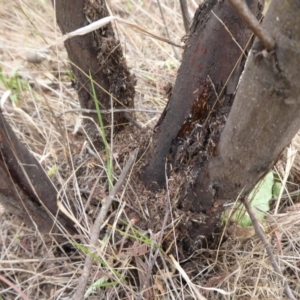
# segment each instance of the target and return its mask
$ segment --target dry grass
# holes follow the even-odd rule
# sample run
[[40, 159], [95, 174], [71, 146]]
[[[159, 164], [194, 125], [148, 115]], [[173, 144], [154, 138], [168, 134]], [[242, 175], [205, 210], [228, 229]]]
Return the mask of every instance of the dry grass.
[[[50, 1], [16, 0], [12, 2], [2, 0], [0, 14], [0, 66], [7, 81], [20, 84], [23, 88], [18, 92], [12, 90], [16, 102], [11, 101], [5, 94], [13, 86], [0, 83], [1, 109], [17, 134], [48, 172], [60, 193], [65, 193], [69, 202], [74, 202], [78, 210], [73, 214], [82, 227], [82, 234], [78, 238], [84, 246], [88, 244], [92, 221], [97, 211], [97, 206], [89, 206], [87, 202], [96, 202], [105, 196], [107, 189], [105, 155], [93, 156], [85, 141], [86, 137], [81, 125], [80, 113], [61, 113], [79, 107], [77, 96], [71, 85], [66, 52], [61, 44], [49, 50], [43, 63], [35, 64], [28, 62], [28, 52], [52, 43], [60, 34], [55, 22]], [[271, 267], [262, 244], [257, 237], [245, 238], [240, 237], [230, 238], [218, 250], [200, 250], [184, 263], [184, 270], [178, 265], [176, 259], [159, 252], [153, 270], [149, 270], [149, 253], [156, 253], [151, 242], [160, 238], [149, 234], [142, 242], [138, 233], [125, 226], [124, 231], [136, 236], [136, 244], [131, 250], [116, 252], [112, 241], [120, 239], [118, 230], [108, 228], [96, 253], [98, 258], [92, 267], [89, 285], [107, 278], [112, 286], [97, 288], [86, 299], [138, 299], [140, 287], [136, 281], [145, 282], [148, 272], [150, 288], [143, 296], [154, 299], [201, 299], [201, 294], [208, 299], [282, 299], [282, 286]], [[77, 286], [84, 262], [86, 247], [79, 251], [78, 247], [68, 248], [56, 244], [51, 240], [42, 240], [37, 232], [27, 228], [12, 215], [0, 213], [0, 246], [1, 252], [0, 267], [0, 299], [21, 299], [21, 294], [13, 286], [22, 291], [30, 299], [67, 299]], [[173, 83], [180, 63], [177, 57], [180, 53], [171, 46], [139, 34], [128, 28], [117, 24], [118, 36], [122, 43], [128, 63], [138, 80], [136, 91], [136, 106], [140, 108], [162, 110], [166, 102], [163, 88], [169, 82]], [[288, 279], [296, 296], [300, 297], [299, 279], [300, 261], [300, 237], [299, 206], [293, 204], [295, 199], [284, 196], [280, 204], [278, 213], [270, 213], [267, 220], [269, 226], [268, 237], [273, 246], [281, 270]], [[110, 6], [114, 13], [145, 28], [158, 35], [166, 36], [165, 30], [156, 1], [112, 0]], [[172, 41], [179, 43], [184, 33], [178, 1], [166, 0], [161, 2]], [[160, 115], [152, 113], [141, 113], [137, 116], [143, 124], [153, 126]], [[300, 178], [300, 159], [297, 155], [291, 173], [297, 183]], [[294, 192], [298, 190], [296, 184], [287, 182], [286, 188]], [[114, 225], [125, 208], [121, 205], [115, 215]], [[300, 149], [299, 137], [294, 140], [295, 148]], [[194, 1], [190, 1], [191, 12], [197, 7]], [[83, 171], [75, 176], [75, 171], [78, 167]], [[18, 67], [18, 76], [11, 76]], [[12, 285], [3, 282], [1, 278], [8, 280]], [[122, 249], [123, 243], [117, 245], [117, 249]], [[126, 282], [121, 279], [119, 275], [126, 277]], [[295, 207], [291, 211], [283, 207]], [[117, 171], [121, 167], [115, 162]], [[134, 220], [128, 216], [128, 223]], [[68, 165], [68, 157], [73, 158]], [[63, 203], [67, 208], [71, 203]], [[122, 241], [126, 244], [126, 234]], [[118, 199], [122, 201], [122, 192]]]

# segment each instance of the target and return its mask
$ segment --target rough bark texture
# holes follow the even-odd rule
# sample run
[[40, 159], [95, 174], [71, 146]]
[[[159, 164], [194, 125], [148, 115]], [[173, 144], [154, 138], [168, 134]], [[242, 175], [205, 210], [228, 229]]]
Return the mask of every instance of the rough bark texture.
[[[152, 148], [150, 152], [150, 160], [142, 175], [143, 182], [152, 190], [163, 186], [165, 179], [165, 163], [167, 162], [170, 180], [168, 186], [175, 214], [183, 220], [178, 227], [179, 248], [189, 252], [203, 246], [206, 240], [216, 233], [224, 203], [222, 198], [214, 197], [215, 189], [208, 172], [208, 164], [217, 153], [217, 146], [231, 108], [237, 84], [245, 63], [245, 55], [249, 49], [251, 35], [250, 31], [232, 8], [228, 1], [210, 0], [200, 6], [195, 15], [183, 57], [171, 98], [157, 127]], [[248, 0], [248, 5], [257, 18], [261, 18], [264, 1], [254, 0]], [[241, 49], [245, 50], [244, 54]]]
[[275, 38], [276, 46], [275, 53], [261, 52], [264, 50], [260, 42], [256, 39], [245, 68], [245, 72], [239, 87], [234, 103], [218, 146], [218, 156], [210, 163], [209, 172], [220, 192], [220, 196], [227, 199], [234, 198], [242, 191], [246, 195], [260, 178], [273, 166], [281, 152], [290, 142], [300, 128], [300, 75], [298, 66], [300, 65], [300, 1], [285, 1], [273, 0], [262, 25]]
[[[54, 222], [50, 217], [48, 213], [49, 212], [56, 217], [58, 213], [58, 208], [56, 202], [57, 193], [52, 183], [36, 159], [31, 155], [26, 147], [19, 142], [16, 136], [4, 118], [0, 113], [0, 202], [9, 212], [19, 215], [27, 225], [37, 227], [41, 233], [49, 233], [57, 230]], [[75, 232], [72, 221], [61, 215], [58, 219], [65, 229], [71, 233]]]
[[281, 1], [273, 0], [265, 18], [263, 25], [276, 40], [276, 49], [274, 53], [265, 52], [260, 42], [256, 40], [247, 62], [244, 73], [231, 110], [214, 155], [198, 169], [197, 178], [193, 184], [187, 188], [187, 192], [178, 203], [186, 210], [195, 211], [201, 215], [199, 224], [195, 224], [189, 229], [191, 241], [202, 235], [208, 237], [210, 232], [214, 232], [225, 203], [234, 201], [239, 197], [246, 197], [256, 184], [270, 169], [276, 162], [280, 154], [288, 144], [300, 128], [300, 82], [299, 69], [294, 67], [300, 65], [300, 21], [298, 17], [300, 12], [300, 3], [296, 1]]
[[[127, 67], [120, 44], [115, 38], [111, 24], [108, 25], [92, 33], [67, 40], [65, 43], [72, 70], [75, 76], [78, 94], [81, 107], [89, 109], [95, 109], [95, 104], [91, 87], [90, 73], [93, 79], [98, 101], [101, 109], [111, 109], [111, 99], [113, 99], [113, 108], [133, 107], [133, 103], [135, 79], [130, 73]], [[98, 20], [109, 15], [104, 0], [99, 0], [95, 1], [89, 0], [56, 0], [55, 5], [56, 15], [57, 21], [63, 34], [70, 32], [87, 25], [91, 22]], [[93, 119], [96, 124], [100, 124], [96, 113], [83, 114], [88, 117], [90, 117], [85, 119], [86, 130], [91, 140], [97, 148], [101, 145], [101, 137], [92, 121], [89, 118]], [[105, 126], [114, 125], [116, 131], [122, 129], [127, 120], [124, 116], [124, 113], [114, 113], [114, 124], [112, 124], [111, 114], [101, 115]]]
[[[186, 139], [192, 132], [196, 124], [203, 123], [214, 109], [216, 100], [219, 101], [224, 94], [220, 95], [221, 91], [225, 92], [227, 100], [231, 97], [235, 90], [238, 80], [243, 68], [239, 59], [242, 53], [237, 43], [244, 49], [249, 40], [251, 33], [239, 18], [233, 9], [227, 1], [211, 0], [200, 6], [195, 15], [183, 56], [182, 62], [173, 91], [172, 96], [157, 127], [149, 162], [143, 175], [143, 181], [149, 186], [157, 184], [161, 186], [165, 180], [164, 172], [166, 159], [170, 152], [175, 153], [182, 139]], [[259, 15], [261, 11], [261, 1], [252, 1], [247, 1], [255, 15]], [[238, 64], [233, 75], [231, 73]], [[226, 27], [221, 22], [225, 22]], [[236, 41], [233, 40], [232, 35]]]

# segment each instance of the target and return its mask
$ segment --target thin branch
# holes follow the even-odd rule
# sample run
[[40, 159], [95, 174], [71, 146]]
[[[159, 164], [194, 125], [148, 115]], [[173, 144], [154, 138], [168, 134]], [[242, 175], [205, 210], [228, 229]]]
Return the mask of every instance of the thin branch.
[[231, 37], [234, 42], [238, 47], [241, 51], [243, 55], [244, 55], [246, 59], [247, 57], [247, 55], [244, 50], [233, 35], [229, 29], [223, 21], [215, 14], [213, 10], [211, 12], [224, 27]]
[[290, 288], [286, 279], [282, 273], [277, 263], [274, 255], [272, 251], [272, 247], [270, 243], [268, 241], [261, 227], [251, 206], [247, 199], [245, 199], [245, 198], [241, 200], [245, 207], [251, 219], [256, 233], [264, 245], [268, 255], [271, 264], [278, 277], [282, 280], [284, 288], [285, 293], [288, 298], [294, 300], [296, 300], [295, 296], [294, 296], [292, 291]]
[[167, 207], [163, 222], [161, 228], [159, 238], [157, 245], [157, 248], [155, 253], [153, 256], [153, 241], [152, 239], [151, 246], [151, 250], [149, 254], [149, 261], [146, 278], [143, 284], [142, 289], [137, 299], [138, 300], [142, 300], [144, 291], [148, 288], [149, 283], [151, 276], [152, 270], [157, 259], [158, 254], [160, 253], [160, 249], [162, 242], [164, 231], [166, 227], [169, 214], [170, 214], [171, 210], [170, 196], [169, 191], [167, 173], [167, 167], [165, 163], [165, 174], [166, 180], [167, 200]]
[[140, 130], [145, 131], [149, 128], [146, 126], [144, 126], [138, 121], [134, 118], [127, 112], [125, 112], [124, 115], [125, 118], [131, 123], [139, 129]]
[[191, 19], [188, 8], [187, 1], [185, 0], [180, 0], [180, 5], [182, 16], [183, 21], [185, 29], [186, 35], [189, 31], [189, 28], [191, 23]]
[[0, 280], [7, 284], [9, 286], [13, 289], [25, 300], [29, 300], [29, 299], [25, 294], [25, 293], [20, 290], [17, 286], [1, 275], [0, 276]]
[[[168, 37], [168, 40], [171, 40], [170, 37], [169, 31], [167, 25], [166, 21], [165, 20], [162, 8], [160, 2], [160, 0], [157, 0], [157, 1], [161, 15], [164, 25], [167, 37]], [[177, 49], [171, 44], [174, 52], [175, 57], [178, 61], [180, 59]]]
[[[91, 232], [90, 245], [92, 247], [96, 247], [98, 240], [101, 228], [104, 222], [106, 216], [115, 196], [122, 186], [135, 161], [137, 156], [138, 150], [137, 148], [131, 155], [126, 164], [122, 172], [121, 173], [117, 182], [107, 197], [104, 199], [102, 207], [95, 221]], [[90, 272], [90, 270], [92, 265], [93, 259], [91, 255], [87, 255], [85, 261], [83, 271], [79, 281], [78, 287], [73, 295], [72, 299], [79, 300], [83, 299], [85, 290]]]
[[[115, 108], [113, 109], [101, 110], [101, 113], [105, 114], [109, 114], [113, 112], [117, 113], [118, 112], [140, 112], [151, 113], [160, 114], [163, 112], [160, 110], [142, 109], [121, 108]], [[62, 113], [58, 115], [61, 116], [64, 114], [77, 112], [86, 113], [97, 113], [97, 110], [91, 109], [75, 108], [77, 109], [72, 109], [66, 110]]]
[[94, 195], [94, 193], [102, 175], [104, 171], [104, 168], [101, 173], [102, 174], [99, 174], [93, 186], [91, 191], [90, 192], [89, 196], [85, 205], [82, 213], [80, 217], [79, 218], [78, 222], [81, 223], [82, 220], [84, 216], [84, 212], [86, 211], [89, 206], [92, 199]]
[[56, 40], [55, 42], [41, 49], [40, 51], [44, 51], [49, 48], [59, 44], [73, 37], [85, 35], [103, 27], [104, 26], [113, 21], [117, 21], [131, 27], [132, 28], [141, 33], [149, 36], [153, 38], [167, 43], [173, 46], [174, 46], [182, 48], [182, 46], [175, 43], [170, 40], [167, 39], [156, 35], [139, 26], [124, 19], [118, 17], [112, 16], [108, 16], [101, 19], [91, 23], [88, 25], [77, 29], [64, 35]]
[[250, 10], [245, 1], [241, 0], [228, 0], [235, 9], [238, 14], [258, 38], [265, 48], [266, 50], [270, 51], [274, 50], [275, 46], [275, 41], [270, 35], [268, 31], [264, 29], [256, 18]]
[[[101, 110], [102, 115], [103, 114], [110, 114], [119, 112], [123, 112], [126, 119], [140, 130], [145, 131], [150, 128], [147, 128], [149, 127], [143, 125], [131, 116], [128, 112], [138, 112], [155, 113], [160, 114], [163, 112], [159, 110], [135, 109], [124, 108], [122, 109], [113, 109]], [[97, 110], [89, 109], [77, 108], [79, 109], [74, 109], [66, 110], [58, 116], [62, 116], [64, 114], [76, 112], [87, 113], [95, 113], [99, 112]]]

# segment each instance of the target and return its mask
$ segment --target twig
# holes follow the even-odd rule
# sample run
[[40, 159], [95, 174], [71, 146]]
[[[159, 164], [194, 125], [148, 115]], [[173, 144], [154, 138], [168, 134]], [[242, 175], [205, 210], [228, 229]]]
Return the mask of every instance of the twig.
[[141, 27], [137, 25], [127, 21], [124, 19], [118, 17], [112, 16], [108, 16], [101, 19], [91, 23], [88, 25], [75, 30], [75, 31], [70, 32], [57, 39], [55, 43], [48, 45], [40, 50], [40, 51], [44, 51], [49, 48], [59, 44], [73, 37], [85, 35], [103, 27], [104, 26], [113, 21], [117, 21], [126, 25], [127, 25], [141, 33], [149, 36], [155, 39], [165, 42], [174, 46], [182, 48], [182, 46], [175, 43], [165, 38], [155, 35]]
[[82, 220], [84, 216], [85, 211], [86, 211], [89, 206], [92, 199], [94, 195], [94, 193], [96, 189], [96, 187], [97, 187], [101, 177], [104, 170], [102, 170], [101, 174], [99, 174], [93, 186], [86, 203], [83, 209], [83, 211], [80, 217], [79, 218], [78, 222], [81, 223]]
[[215, 14], [213, 10], [211, 10], [211, 12], [224, 27], [225, 29], [229, 34], [234, 42], [238, 47], [241, 51], [245, 58], [247, 58], [247, 55], [244, 50], [238, 42], [226, 24]]
[[7, 284], [8, 285], [13, 289], [25, 300], [29, 300], [29, 299], [17, 286], [1, 275], [0, 276], [0, 280]]
[[[113, 109], [101, 110], [101, 113], [104, 114], [110, 114], [119, 112], [123, 112], [124, 113], [124, 117], [131, 123], [139, 129], [143, 131], [147, 130], [149, 128], [146, 126], [144, 126], [141, 124], [128, 113], [129, 112], [144, 112], [161, 114], [162, 111], [156, 110], [136, 109], [131, 109], [126, 108], [122, 109]], [[97, 110], [89, 109], [85, 109], [79, 108], [77, 109], [73, 109], [67, 110], [60, 114], [59, 116], [61, 116], [64, 114], [75, 112], [88, 113], [97, 113]]]
[[124, 115], [125, 118], [131, 123], [139, 129], [143, 131], [147, 130], [149, 128], [146, 126], [144, 126], [140, 123], [127, 112], [125, 112]]
[[268, 255], [271, 264], [278, 277], [282, 280], [284, 288], [285, 293], [288, 298], [293, 300], [297, 300], [296, 299], [288, 284], [288, 283], [281, 271], [277, 263], [274, 255], [272, 251], [272, 247], [270, 243], [268, 242], [266, 237], [263, 231], [260, 226], [255, 214], [250, 204], [247, 199], [246, 200], [245, 198], [241, 200], [245, 207], [251, 219], [256, 233], [264, 245]]
[[188, 33], [191, 22], [191, 18], [189, 12], [187, 2], [186, 0], [180, 0], [180, 5], [183, 21], [185, 29], [186, 34]]
[[[170, 37], [169, 31], [164, 16], [160, 2], [160, 0], [157, 0], [157, 1], [161, 15], [164, 25], [166, 33], [166, 34], [169, 40], [171, 40]], [[172, 47], [174, 52], [175, 57], [177, 60], [181, 60], [180, 59], [177, 49], [174, 47], [175, 46], [171, 44]]]
[[[122, 186], [125, 180], [127, 175], [130, 171], [134, 163], [138, 152], [137, 148], [131, 155], [126, 164], [122, 172], [121, 173], [117, 182], [107, 197], [104, 199], [102, 207], [94, 223], [91, 233], [90, 246], [96, 247], [98, 240], [101, 228], [104, 222], [104, 220], [111, 205], [115, 196]], [[84, 296], [84, 292], [86, 287], [92, 264], [93, 259], [91, 255], [87, 255], [85, 261], [83, 271], [79, 281], [78, 287], [73, 295], [72, 299], [77, 300], [81, 300]]]
[[[114, 108], [114, 109], [101, 110], [101, 113], [105, 114], [109, 114], [113, 112], [138, 112], [153, 113], [160, 114], [163, 112], [160, 110], [142, 109], [136, 109], [124, 108], [118, 109]], [[97, 110], [91, 109], [75, 108], [77, 109], [72, 109], [66, 110], [62, 113], [58, 115], [61, 116], [64, 114], [76, 112], [87, 113], [97, 113]]]
[[258, 38], [265, 48], [266, 50], [270, 51], [274, 50], [275, 46], [275, 40], [270, 36], [269, 32], [262, 27], [259, 22], [250, 10], [245, 1], [241, 0], [229, 0], [229, 1], [234, 8], [242, 19], [248, 26]]
[[[144, 283], [143, 284], [142, 289], [137, 300], [142, 300], [144, 291], [148, 288], [149, 283], [151, 276], [152, 270], [156, 261], [157, 257], [160, 252], [160, 249], [164, 232], [167, 223], [168, 217], [171, 211], [170, 197], [169, 195], [168, 180], [167, 175], [166, 176], [166, 180], [167, 200], [167, 207], [162, 226], [160, 232], [159, 240], [157, 244], [157, 249], [154, 255], [152, 254], [153, 246], [153, 242], [152, 240], [151, 246], [151, 250], [149, 256], [149, 264], [148, 266], [146, 278]], [[165, 170], [166, 175], [167, 173]], [[165, 168], [166, 169], [166, 165]]]

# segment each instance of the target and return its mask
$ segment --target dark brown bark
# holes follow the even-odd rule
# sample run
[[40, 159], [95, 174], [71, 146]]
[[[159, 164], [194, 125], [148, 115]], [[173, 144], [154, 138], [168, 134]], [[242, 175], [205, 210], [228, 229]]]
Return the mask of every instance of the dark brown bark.
[[[115, 38], [111, 24], [108, 25], [92, 33], [82, 36], [75, 37], [68, 40], [65, 43], [72, 70], [75, 76], [78, 94], [81, 107], [89, 109], [95, 109], [95, 105], [89, 75], [90, 73], [93, 79], [98, 101], [101, 109], [111, 109], [111, 96], [113, 100], [113, 108], [133, 107], [133, 103], [135, 79], [130, 73], [127, 67], [120, 44]], [[92, 22], [108, 16], [108, 12], [104, 0], [91, 1], [89, 0], [55, 0], [56, 18], [61, 30], [64, 34], [85, 26]], [[114, 113], [114, 124], [111, 124], [111, 114], [101, 115], [105, 126], [114, 125], [116, 131], [122, 129], [127, 120], [123, 113]], [[97, 149], [101, 144], [101, 137], [92, 121], [86, 118], [85, 123], [87, 132]], [[85, 113], [84, 115], [93, 119], [96, 124], [100, 124], [96, 113]]]
[[[57, 195], [56, 189], [36, 159], [33, 157], [25, 146], [19, 142], [16, 136], [4, 118], [2, 114], [0, 114], [0, 197], [0, 203], [9, 211], [21, 217], [24, 222], [30, 226], [37, 227], [41, 233], [49, 233], [53, 230], [57, 233], [57, 228], [54, 221], [49, 217], [49, 211], [52, 215], [57, 216], [58, 210], [56, 199]], [[69, 233], [75, 233], [73, 223], [63, 215], [58, 217], [58, 220]]]
[[201, 213], [201, 223], [193, 225], [191, 239], [201, 236], [207, 237], [215, 230], [225, 203], [234, 201], [239, 197], [245, 198], [257, 183], [270, 169], [276, 162], [281, 153], [300, 128], [300, 80], [298, 68], [294, 68], [300, 64], [300, 21], [298, 17], [300, 12], [300, 2], [286, 1], [284, 5], [281, 1], [273, 0], [263, 23], [264, 27], [275, 40], [276, 44], [275, 52], [267, 53], [259, 41], [255, 41], [251, 52], [229, 116], [217, 147], [216, 152], [208, 161], [201, 166], [198, 177], [193, 185], [189, 186], [189, 190], [179, 202], [184, 209]]
[[[227, 1], [212, 0], [206, 2], [200, 6], [195, 15], [183, 56], [182, 62], [173, 91], [172, 96], [164, 112], [164, 116], [156, 130], [154, 141], [150, 156], [151, 157], [143, 175], [143, 181], [149, 186], [156, 183], [160, 186], [165, 182], [165, 165], [166, 159], [170, 152], [172, 143], [178, 144], [178, 138], [185, 138], [192, 132], [194, 124], [203, 122], [208, 116], [213, 108], [217, 98], [216, 93], [220, 93], [222, 88], [228, 98], [234, 93], [239, 77], [242, 71], [242, 63], [236, 68], [234, 74], [230, 76], [242, 52], [236, 42], [244, 49], [251, 35], [251, 33], [239, 18], [234, 10]], [[260, 15], [262, 7], [259, 1], [250, 1], [246, 1], [255, 15]], [[224, 25], [219, 20], [225, 23], [227, 30]], [[226, 81], [230, 77], [229, 83]], [[223, 95], [219, 95], [220, 100]], [[233, 40], [232, 35], [236, 41]]]

